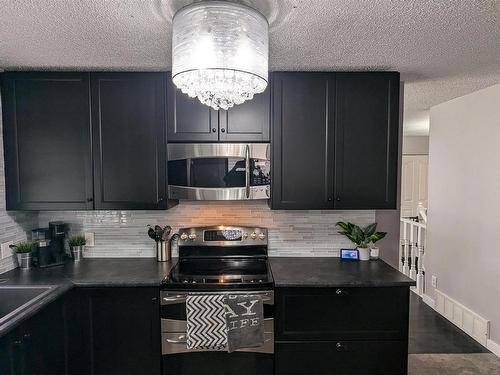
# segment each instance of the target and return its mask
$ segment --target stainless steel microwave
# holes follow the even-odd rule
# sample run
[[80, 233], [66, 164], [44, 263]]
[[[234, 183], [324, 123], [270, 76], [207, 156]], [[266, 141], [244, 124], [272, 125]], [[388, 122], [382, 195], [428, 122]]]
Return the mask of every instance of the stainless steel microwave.
[[170, 199], [199, 200], [239, 200], [268, 199], [270, 195], [270, 143], [208, 143], [206, 144], [168, 144], [168, 179], [169, 183], [168, 192]]

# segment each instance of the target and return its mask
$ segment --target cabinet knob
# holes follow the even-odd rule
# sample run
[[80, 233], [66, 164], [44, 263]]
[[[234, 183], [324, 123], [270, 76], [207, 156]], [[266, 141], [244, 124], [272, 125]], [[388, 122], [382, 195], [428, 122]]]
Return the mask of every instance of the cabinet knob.
[[93, 200], [93, 198], [89, 198], [91, 197], [87, 198], [87, 202], [92, 202]]
[[215, 132], [218, 130], [216, 128], [212, 128], [212, 132], [216, 133]]
[[341, 200], [339, 196], [337, 196], [336, 199], [336, 201], [340, 201]]
[[335, 295], [342, 296], [347, 296], [349, 293], [346, 291], [341, 289], [337, 289], [335, 293], [337, 294]]
[[337, 350], [342, 351], [346, 349], [344, 345], [340, 342], [337, 342], [336, 345]]
[[328, 197], [328, 201], [332, 201], [332, 197]]
[[221, 132], [224, 133], [225, 132], [225, 128], [221, 128]]

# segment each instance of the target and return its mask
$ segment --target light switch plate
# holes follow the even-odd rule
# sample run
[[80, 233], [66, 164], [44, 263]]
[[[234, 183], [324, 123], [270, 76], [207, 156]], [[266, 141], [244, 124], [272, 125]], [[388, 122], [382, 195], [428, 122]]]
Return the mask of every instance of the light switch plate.
[[10, 245], [12, 245], [15, 243], [12, 241], [7, 241], [9, 242], [2, 243], [1, 246], [1, 259], [4, 259], [13, 255], [12, 248], [11, 250]]
[[91, 247], [95, 246], [94, 235], [94, 233], [92, 232], [85, 232], [85, 234], [86, 246]]

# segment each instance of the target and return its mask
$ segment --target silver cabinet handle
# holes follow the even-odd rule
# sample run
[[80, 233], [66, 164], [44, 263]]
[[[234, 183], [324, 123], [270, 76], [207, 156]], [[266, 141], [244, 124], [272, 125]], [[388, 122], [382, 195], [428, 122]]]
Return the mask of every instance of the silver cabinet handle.
[[181, 302], [185, 300], [187, 296], [185, 295], [176, 295], [172, 296], [162, 297], [161, 302], [164, 303], [170, 303]]
[[245, 168], [246, 172], [245, 176], [246, 192], [246, 198], [249, 199], [250, 197], [250, 178], [251, 174], [250, 167], [250, 149], [249, 145], [246, 145], [245, 152]]
[[179, 335], [177, 339], [168, 339], [167, 337], [166, 341], [169, 343], [175, 344], [186, 343], [186, 336], [184, 335]]

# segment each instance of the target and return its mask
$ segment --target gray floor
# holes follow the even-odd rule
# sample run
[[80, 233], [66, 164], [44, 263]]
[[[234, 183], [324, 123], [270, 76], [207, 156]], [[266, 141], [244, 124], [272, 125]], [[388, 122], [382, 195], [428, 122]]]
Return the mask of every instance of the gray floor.
[[500, 375], [500, 358], [490, 352], [424, 303], [416, 294], [411, 293], [410, 302], [409, 363], [409, 375]]
[[465, 354], [410, 354], [409, 359], [409, 375], [468, 375], [472, 374], [477, 375], [500, 375], [500, 358], [490, 353], [477, 353]]

